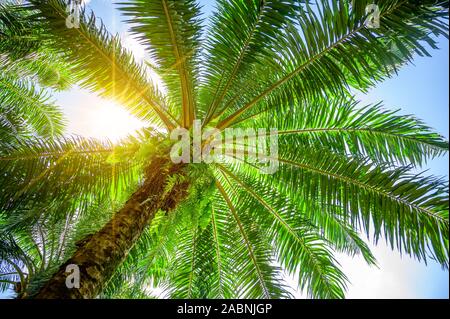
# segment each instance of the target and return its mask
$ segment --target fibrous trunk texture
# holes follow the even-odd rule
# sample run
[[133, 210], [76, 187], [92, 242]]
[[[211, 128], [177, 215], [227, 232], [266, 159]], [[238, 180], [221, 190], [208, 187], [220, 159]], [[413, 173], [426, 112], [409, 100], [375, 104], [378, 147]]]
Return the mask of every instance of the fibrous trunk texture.
[[[112, 276], [119, 265], [123, 262], [133, 245], [153, 218], [158, 210], [170, 211], [187, 196], [188, 188], [188, 182], [179, 182], [168, 191], [166, 187], [168, 178], [176, 174], [182, 174], [182, 164], [173, 164], [167, 157], [155, 157], [146, 170], [146, 178], [143, 184], [103, 228], [80, 243], [71, 258], [67, 260], [33, 298], [55, 299], [94, 298], [99, 294], [104, 286]], [[67, 288], [66, 280], [70, 274], [65, 272], [68, 265], [78, 265], [80, 275], [79, 288]]]

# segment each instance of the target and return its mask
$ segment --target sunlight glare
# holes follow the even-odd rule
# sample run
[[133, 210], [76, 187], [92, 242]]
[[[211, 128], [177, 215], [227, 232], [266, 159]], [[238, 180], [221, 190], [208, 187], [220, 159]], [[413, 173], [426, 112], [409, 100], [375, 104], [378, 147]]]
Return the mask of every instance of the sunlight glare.
[[[87, 137], [104, 138], [108, 138], [113, 141], [117, 141], [126, 136], [145, 126], [143, 122], [132, 116], [126, 109], [115, 102], [100, 98], [94, 94], [85, 91], [75, 87], [73, 90], [63, 93], [59, 98], [61, 105], [65, 105], [65, 111], [69, 120], [68, 132]], [[121, 34], [121, 40], [124, 47], [131, 52], [138, 63], [143, 64], [145, 60], [151, 60], [143, 45], [129, 33], [126, 32]], [[152, 69], [145, 67], [148, 76], [156, 87], [164, 94], [166, 90], [161, 78]]]
[[129, 33], [127, 32], [126, 32], [121, 34], [121, 38], [123, 47], [132, 52], [135, 59], [139, 61], [143, 61], [146, 56], [145, 47], [141, 44], [140, 44], [138, 40]]
[[145, 123], [133, 116], [122, 106], [112, 101], [101, 98], [91, 93], [76, 88], [60, 95], [58, 100], [60, 104], [65, 106], [64, 109], [66, 116], [69, 120], [67, 130], [68, 134], [74, 134], [86, 137], [103, 138], [107, 138], [113, 141], [117, 141], [129, 135], [134, 133], [139, 129], [145, 126]]
[[94, 137], [106, 137], [114, 141], [116, 141], [134, 132], [143, 126], [143, 123], [131, 115], [121, 106], [111, 101], [102, 101], [91, 113], [92, 121], [93, 123], [92, 130]]

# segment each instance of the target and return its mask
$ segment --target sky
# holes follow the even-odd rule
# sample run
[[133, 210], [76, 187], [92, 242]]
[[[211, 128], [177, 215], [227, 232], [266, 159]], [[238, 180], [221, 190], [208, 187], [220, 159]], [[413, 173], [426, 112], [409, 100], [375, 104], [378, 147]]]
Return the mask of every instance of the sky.
[[[362, 101], [368, 103], [383, 101], [386, 108], [393, 109], [401, 108], [401, 114], [412, 114], [421, 119], [448, 140], [449, 134], [449, 49], [448, 39], [439, 38], [439, 44], [440, 50], [432, 51], [432, 57], [416, 57], [414, 64], [403, 68], [396, 77], [388, 80], [380, 84], [366, 95], [359, 94], [358, 98]], [[383, 245], [372, 250], [379, 263], [379, 269], [371, 269], [361, 263], [344, 258], [342, 264], [353, 283], [349, 290], [347, 297], [375, 297], [396, 298], [400, 297], [409, 298], [449, 298], [449, 271], [444, 271], [435, 263], [431, 263], [427, 266], [406, 256], [400, 257], [398, 253], [392, 251]], [[449, 159], [448, 155], [431, 161], [422, 169], [428, 169], [428, 174], [443, 176], [448, 180], [449, 172], [448, 164]]]
[[[378, 267], [369, 267], [361, 257], [352, 258], [342, 254], [336, 254], [337, 259], [350, 281], [346, 296], [348, 298], [449, 298], [449, 273], [432, 261], [426, 265], [390, 249], [381, 241], [376, 247], [369, 242], [378, 263]], [[381, 83], [366, 94], [357, 94], [357, 98], [365, 104], [383, 101], [387, 109], [401, 109], [401, 113], [415, 115], [448, 139], [449, 135], [448, 115], [449, 111], [449, 47], [447, 38], [438, 38], [440, 50], [432, 50], [432, 57], [416, 57], [414, 64], [404, 67], [397, 76]], [[68, 118], [68, 133], [98, 137], [106, 136], [117, 139], [126, 135], [143, 124], [114, 103], [101, 99], [75, 88], [70, 91], [57, 94], [56, 99]], [[126, 46], [135, 53], [138, 60], [146, 57], [143, 48], [126, 32], [126, 28], [109, 0], [90, 0], [87, 5], [103, 19], [110, 31], [120, 32]], [[422, 169], [427, 169], [429, 174], [449, 177], [448, 164], [449, 160], [448, 155], [431, 161]], [[200, 0], [206, 17], [213, 9], [214, 1], [208, 0]], [[295, 297], [304, 299], [305, 295], [295, 289], [295, 278], [287, 277]]]

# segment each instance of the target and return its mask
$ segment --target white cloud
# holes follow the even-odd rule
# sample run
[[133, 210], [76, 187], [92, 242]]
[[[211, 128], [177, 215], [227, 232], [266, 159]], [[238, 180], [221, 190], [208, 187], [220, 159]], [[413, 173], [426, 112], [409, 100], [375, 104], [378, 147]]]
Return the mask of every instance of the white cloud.
[[[377, 260], [378, 266], [368, 266], [364, 259], [360, 256], [351, 257], [341, 253], [336, 254], [336, 258], [350, 282], [347, 289], [346, 298], [351, 299], [409, 299], [432, 298], [448, 298], [449, 292], [449, 273], [440, 269], [440, 266], [433, 262], [429, 262], [428, 266], [406, 255], [401, 256], [399, 252], [391, 250], [382, 239], [377, 246], [368, 244]], [[285, 277], [289, 284], [295, 297], [301, 299], [306, 298], [306, 294], [296, 289], [298, 278], [286, 275]]]

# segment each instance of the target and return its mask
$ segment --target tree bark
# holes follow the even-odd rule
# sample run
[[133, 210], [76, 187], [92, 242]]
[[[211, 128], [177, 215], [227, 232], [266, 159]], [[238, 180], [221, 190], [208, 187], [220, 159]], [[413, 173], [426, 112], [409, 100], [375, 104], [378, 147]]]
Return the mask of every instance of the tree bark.
[[[77, 249], [70, 259], [66, 261], [45, 285], [31, 298], [46, 299], [56, 299], [95, 298], [102, 290], [117, 268], [124, 260], [132, 247], [159, 209], [170, 211], [188, 195], [188, 182], [179, 182], [168, 191], [166, 187], [168, 178], [176, 174], [182, 174], [182, 164], [174, 164], [166, 157], [155, 157], [146, 169], [144, 183], [106, 225], [96, 233], [86, 238], [77, 245]], [[66, 280], [70, 274], [65, 271], [68, 265], [78, 265], [80, 275], [79, 288], [67, 288]]]

